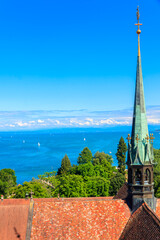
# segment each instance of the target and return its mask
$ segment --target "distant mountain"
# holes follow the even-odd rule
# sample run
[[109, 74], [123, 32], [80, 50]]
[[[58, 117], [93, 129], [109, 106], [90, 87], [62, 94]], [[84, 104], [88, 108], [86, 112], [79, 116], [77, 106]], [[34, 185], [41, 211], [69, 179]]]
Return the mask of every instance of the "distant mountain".
[[[132, 108], [128, 109], [108, 111], [90, 111], [85, 109], [75, 110], [66, 110], [34, 111], [0, 111], [0, 131], [7, 130], [15, 130], [24, 129], [28, 130], [35, 129], [58, 128], [73, 127], [100, 127], [123, 126], [128, 126], [132, 124], [132, 119], [133, 109]], [[147, 114], [148, 124], [153, 125], [160, 125], [160, 106], [147, 106]]]

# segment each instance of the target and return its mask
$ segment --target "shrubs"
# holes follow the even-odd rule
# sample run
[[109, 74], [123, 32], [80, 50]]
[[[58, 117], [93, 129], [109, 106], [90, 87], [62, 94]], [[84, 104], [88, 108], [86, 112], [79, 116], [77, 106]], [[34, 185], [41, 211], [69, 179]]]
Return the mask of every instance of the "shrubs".
[[3, 194], [5, 198], [6, 197], [10, 195], [10, 189], [15, 186], [16, 186], [16, 180], [15, 171], [11, 169], [4, 169], [0, 170], [0, 193], [2, 196]]
[[[71, 166], [70, 160], [66, 154], [61, 161], [61, 166], [58, 170], [57, 175], [55, 171], [51, 172], [47, 172], [42, 175], [39, 175], [37, 180], [35, 179], [29, 182], [25, 182], [21, 185], [16, 186], [16, 178], [14, 170], [10, 169], [4, 169], [0, 170], [0, 194], [4, 195], [5, 198], [25, 198], [26, 194], [30, 194], [31, 190], [35, 194], [32, 196], [38, 198], [57, 197], [57, 196], [64, 197], [88, 197], [113, 196], [116, 194], [125, 181], [125, 167], [126, 169], [125, 160], [126, 148], [124, 140], [121, 138], [119, 143], [117, 152], [116, 156], [119, 161], [117, 170], [112, 164], [113, 161], [111, 156], [103, 152], [96, 152], [94, 157], [88, 148], [84, 148], [82, 152], [79, 154], [78, 161], [78, 165]], [[154, 166], [155, 197], [160, 197], [160, 150], [154, 149], [154, 156], [156, 164]]]
[[[92, 156], [92, 153], [86, 146], [79, 155], [77, 161], [78, 165], [71, 166], [70, 160], [66, 154], [61, 161], [61, 166], [58, 170], [57, 175], [54, 171], [45, 173], [39, 176], [38, 180], [34, 179], [29, 182], [25, 182], [21, 185], [16, 186], [16, 179], [15, 174], [13, 170], [1, 170], [0, 173], [3, 176], [0, 182], [0, 193], [6, 197], [19, 198], [23, 198], [32, 191], [34, 193], [33, 197], [39, 198], [46, 197], [58, 197], [56, 196], [65, 197], [94, 197], [114, 195], [121, 186], [125, 180], [122, 174], [115, 171], [115, 167], [111, 166], [113, 161], [111, 156], [103, 152], [96, 152], [94, 156]], [[7, 178], [10, 181], [6, 181]]]

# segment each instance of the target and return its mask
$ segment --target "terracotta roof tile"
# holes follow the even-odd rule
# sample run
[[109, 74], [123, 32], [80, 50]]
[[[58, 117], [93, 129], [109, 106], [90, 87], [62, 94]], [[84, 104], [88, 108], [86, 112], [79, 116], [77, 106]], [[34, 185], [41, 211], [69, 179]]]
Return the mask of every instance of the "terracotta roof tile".
[[126, 183], [124, 183], [117, 193], [113, 198], [114, 199], [120, 199], [124, 200], [127, 199], [128, 195], [128, 184]]
[[26, 235], [27, 224], [28, 216], [29, 205], [30, 201], [29, 200], [21, 199], [6, 199], [2, 201], [0, 201], [0, 239], [7, 240], [15, 240], [19, 239], [20, 240], [25, 239]]
[[[156, 215], [145, 203], [131, 215], [130, 211], [124, 200], [115, 200], [111, 197], [106, 197], [102, 198], [79, 198], [59, 199], [55, 198], [47, 199], [34, 199], [33, 221], [28, 215], [29, 209], [31, 210], [31, 204], [30, 200], [20, 199], [13, 199], [0, 201], [0, 239], [7, 240], [25, 239], [26, 235], [26, 228], [30, 238], [29, 230], [31, 229], [31, 240], [48, 240], [52, 239], [65, 240], [91, 239], [96, 240], [101, 239], [114, 240], [118, 239], [141, 240], [160, 239], [160, 222], [158, 217], [160, 214], [160, 199], [157, 199], [157, 204]], [[27, 226], [27, 221], [29, 225]]]
[[156, 211], [156, 213], [160, 220], [160, 197], [159, 199], [157, 198]]
[[155, 240], [159, 240], [160, 238], [160, 221], [157, 215], [150, 209], [146, 203], [143, 203], [132, 215], [129, 220], [120, 238], [120, 240], [145, 240], [150, 240], [154, 239]]
[[63, 239], [67, 240], [72, 239], [100, 239], [115, 240], [119, 238], [130, 216], [130, 211], [127, 205], [121, 200], [114, 200], [110, 196], [110, 198], [105, 197], [103, 198], [87, 198], [55, 199], [34, 199], [34, 207], [31, 237], [32, 240], [37, 240]]

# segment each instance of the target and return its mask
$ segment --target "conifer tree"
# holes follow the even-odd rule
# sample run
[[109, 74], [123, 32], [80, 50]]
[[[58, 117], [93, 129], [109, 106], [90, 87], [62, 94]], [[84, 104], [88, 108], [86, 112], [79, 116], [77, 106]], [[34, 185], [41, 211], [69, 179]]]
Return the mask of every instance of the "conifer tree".
[[66, 174], [71, 168], [71, 163], [67, 155], [66, 153], [61, 162], [61, 166], [58, 170], [57, 174], [59, 175]]
[[79, 155], [78, 160], [78, 164], [83, 164], [91, 162], [93, 157], [91, 152], [88, 147], [85, 147], [81, 153]]
[[123, 138], [124, 137], [121, 137], [119, 142], [116, 155], [118, 162], [118, 172], [123, 174], [124, 176], [125, 174], [126, 164], [125, 162], [126, 158], [127, 146]]

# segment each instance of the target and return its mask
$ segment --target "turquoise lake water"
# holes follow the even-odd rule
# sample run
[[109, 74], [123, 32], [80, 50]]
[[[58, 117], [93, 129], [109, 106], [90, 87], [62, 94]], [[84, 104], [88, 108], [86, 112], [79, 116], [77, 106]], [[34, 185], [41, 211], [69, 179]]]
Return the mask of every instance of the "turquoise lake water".
[[[94, 155], [96, 151], [103, 151], [107, 153], [112, 155], [114, 161], [114, 165], [117, 165], [115, 154], [117, 150], [117, 145], [121, 136], [123, 136], [126, 140], [127, 134], [131, 132], [131, 127], [121, 127], [117, 128], [95, 129], [56, 129], [40, 131], [8, 132], [0, 132], [0, 169], [6, 168], [10, 168], [15, 170], [17, 178], [17, 183], [22, 183], [31, 180], [33, 176], [36, 178], [39, 174], [43, 174], [45, 171], [49, 171], [56, 170], [60, 167], [61, 160], [65, 154], [67, 154], [72, 164], [76, 164], [79, 153], [87, 146], [91, 150]], [[152, 128], [155, 138], [154, 145], [155, 148], [160, 148], [160, 132], [155, 129], [157, 128]]]

